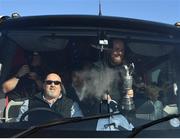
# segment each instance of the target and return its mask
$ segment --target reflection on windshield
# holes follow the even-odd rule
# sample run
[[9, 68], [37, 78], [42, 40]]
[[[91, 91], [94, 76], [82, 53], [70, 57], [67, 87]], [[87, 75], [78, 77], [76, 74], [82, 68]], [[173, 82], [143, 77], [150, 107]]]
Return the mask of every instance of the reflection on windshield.
[[[162, 44], [141, 43], [139, 42], [129, 43], [126, 39], [112, 38], [109, 48], [102, 51], [102, 49], [93, 45], [97, 42], [95, 38], [77, 37], [63, 39], [67, 41], [58, 49], [57, 44], [44, 46], [49, 49], [39, 49], [35, 50], [33, 46], [27, 50], [23, 48], [16, 47], [15, 55], [7, 60], [11, 63], [7, 75], [2, 84], [2, 91], [6, 94], [6, 98], [9, 102], [6, 109], [6, 115], [5, 122], [12, 122], [27, 121], [37, 123], [43, 123], [52, 120], [76, 117], [87, 117], [95, 115], [120, 112], [119, 116], [111, 116], [108, 118], [102, 118], [97, 121], [97, 130], [120, 130], [120, 127], [127, 130], [131, 130], [135, 127], [145, 122], [156, 120], [171, 114], [178, 114], [178, 105], [177, 93], [178, 88], [176, 76], [177, 75], [175, 57], [174, 53], [175, 47]], [[137, 124], [136, 119], [143, 121]], [[21, 117], [26, 113], [22, 119]], [[37, 114], [40, 115], [38, 119]]]

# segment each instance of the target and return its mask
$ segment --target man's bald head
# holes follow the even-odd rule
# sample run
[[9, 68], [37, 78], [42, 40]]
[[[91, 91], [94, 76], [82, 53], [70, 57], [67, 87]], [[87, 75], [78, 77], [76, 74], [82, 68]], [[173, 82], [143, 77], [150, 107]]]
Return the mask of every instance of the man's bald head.
[[50, 80], [53, 79], [54, 80], [55, 79], [61, 81], [61, 79], [60, 75], [59, 75], [55, 73], [51, 73], [46, 76], [46, 80]]
[[47, 75], [45, 80], [44, 87], [45, 96], [49, 98], [58, 98], [61, 94], [61, 90], [62, 90], [61, 86], [62, 82], [61, 84], [61, 79], [60, 75], [59, 75], [55, 73], [51, 73]]

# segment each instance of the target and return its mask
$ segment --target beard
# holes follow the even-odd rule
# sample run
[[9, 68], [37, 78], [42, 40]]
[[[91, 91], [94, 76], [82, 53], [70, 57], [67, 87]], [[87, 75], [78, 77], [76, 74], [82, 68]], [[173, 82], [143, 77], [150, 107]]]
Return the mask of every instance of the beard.
[[57, 97], [54, 92], [55, 91], [47, 91], [46, 94], [47, 97], [52, 98], [52, 99]]
[[113, 57], [112, 61], [113, 63], [113, 64], [117, 65], [122, 64], [123, 58], [120, 56], [116, 56], [118, 57]]

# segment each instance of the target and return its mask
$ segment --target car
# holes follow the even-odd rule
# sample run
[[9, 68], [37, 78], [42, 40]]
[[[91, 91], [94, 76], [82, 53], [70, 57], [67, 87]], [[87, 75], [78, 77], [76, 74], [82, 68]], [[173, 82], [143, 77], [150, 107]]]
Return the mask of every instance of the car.
[[[180, 83], [180, 64], [179, 60], [180, 56], [180, 30], [179, 26], [149, 21], [128, 18], [104, 16], [100, 15], [55, 15], [33, 16], [22, 16], [18, 15], [13, 17], [2, 16], [0, 20], [0, 74], [1, 96], [1, 102], [5, 105], [1, 109], [2, 113], [0, 127], [1, 134], [0, 137], [93, 137], [162, 137], [180, 137], [179, 133], [180, 129], [179, 113], [180, 107], [180, 95], [179, 91]], [[13, 69], [25, 63], [27, 64], [26, 55], [33, 52], [40, 53], [44, 62], [46, 67], [60, 73], [66, 91], [72, 83], [71, 77], [73, 70], [77, 68], [82, 63], [86, 65], [86, 70], [84, 73], [89, 83], [87, 87], [91, 88], [89, 93], [99, 98], [103, 94], [108, 92], [110, 96], [112, 92], [109, 90], [111, 81], [119, 77], [120, 68], [117, 75], [102, 66], [101, 70], [106, 73], [101, 75], [101, 72], [91, 72], [92, 67], [99, 62], [108, 61], [108, 57], [104, 59], [104, 55], [113, 51], [113, 40], [119, 39], [125, 41], [126, 48], [125, 53], [131, 67], [126, 67], [133, 70], [133, 87], [134, 95], [131, 101], [133, 103], [132, 110], [123, 110], [124, 107], [115, 112], [108, 112], [81, 117], [62, 119], [57, 119], [53, 121], [48, 121], [41, 123], [23, 120], [25, 116], [18, 123], [16, 120], [20, 107], [24, 102], [21, 100], [8, 101], [8, 92], [6, 93], [3, 88], [3, 84], [12, 74]], [[156, 99], [153, 99], [146, 91], [152, 89]], [[36, 114], [39, 120], [47, 114], [41, 115]], [[73, 98], [71, 94], [67, 91], [65, 95]], [[47, 110], [37, 109], [34, 111], [44, 111], [48, 112]], [[90, 99], [86, 94], [83, 97]], [[123, 125], [124, 121], [129, 127]], [[90, 74], [93, 80], [88, 78]], [[101, 99], [97, 99], [101, 103]], [[26, 113], [27, 115], [33, 111]], [[117, 85], [122, 86], [122, 84]]]

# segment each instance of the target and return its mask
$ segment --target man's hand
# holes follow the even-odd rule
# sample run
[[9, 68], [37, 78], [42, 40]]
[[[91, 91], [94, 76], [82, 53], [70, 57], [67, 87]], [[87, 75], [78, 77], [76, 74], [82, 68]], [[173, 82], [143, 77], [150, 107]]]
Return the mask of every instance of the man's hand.
[[128, 92], [126, 93], [127, 97], [134, 97], [134, 93], [132, 89], [126, 91]]
[[20, 78], [25, 75], [29, 73], [30, 71], [30, 69], [28, 65], [23, 65], [19, 70], [17, 74], [15, 75], [19, 78]]
[[108, 94], [104, 94], [102, 97], [103, 100], [107, 100], [108, 102], [109, 104], [112, 99], [110, 95]]

